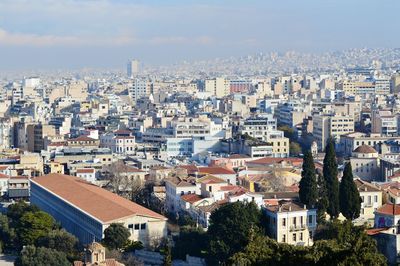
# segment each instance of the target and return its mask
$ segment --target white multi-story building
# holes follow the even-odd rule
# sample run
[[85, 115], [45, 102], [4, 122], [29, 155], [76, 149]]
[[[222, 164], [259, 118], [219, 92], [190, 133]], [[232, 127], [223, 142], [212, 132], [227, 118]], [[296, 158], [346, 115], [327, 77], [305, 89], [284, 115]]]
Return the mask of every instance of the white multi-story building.
[[143, 79], [135, 78], [131, 87], [128, 88], [128, 93], [133, 102], [135, 102], [139, 99], [143, 97], [148, 97], [151, 93], [151, 83], [145, 79]]
[[127, 65], [127, 75], [130, 79], [131, 78], [135, 76], [139, 73], [139, 66], [140, 62], [139, 61], [135, 59], [136, 60], [130, 60]]
[[268, 235], [280, 243], [286, 243], [294, 245], [298, 245], [307, 246], [312, 245], [315, 231], [317, 227], [317, 216], [316, 209], [308, 209], [300, 204], [292, 202], [285, 202], [277, 205], [264, 207], [263, 210], [267, 218]]
[[318, 147], [322, 150], [324, 150], [328, 139], [330, 137], [334, 138], [335, 141], [338, 142], [341, 135], [342, 135], [354, 132], [354, 118], [350, 116], [340, 115], [315, 115], [313, 118], [313, 134], [317, 141]]
[[217, 98], [221, 98], [230, 94], [230, 83], [228, 79], [220, 77], [216, 77], [218, 78], [210, 79], [206, 79], [205, 82], [205, 91], [217, 97]]
[[135, 153], [136, 144], [135, 139], [135, 137], [130, 135], [118, 135], [114, 133], [107, 133], [101, 136], [100, 137], [100, 146], [103, 147], [109, 148], [113, 153], [124, 154], [131, 154]]
[[393, 114], [390, 110], [375, 110], [373, 111], [372, 112], [372, 127], [371, 129], [372, 133], [377, 133], [382, 135], [383, 136], [397, 136], [398, 134], [398, 116]]

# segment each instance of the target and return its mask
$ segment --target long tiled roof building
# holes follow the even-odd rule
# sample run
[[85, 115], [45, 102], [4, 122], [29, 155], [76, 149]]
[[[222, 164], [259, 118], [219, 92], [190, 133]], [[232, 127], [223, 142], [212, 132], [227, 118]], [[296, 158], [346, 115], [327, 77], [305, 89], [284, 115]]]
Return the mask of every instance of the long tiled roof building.
[[166, 236], [166, 218], [159, 214], [128, 200], [95, 185], [89, 183], [77, 177], [59, 174], [51, 174], [43, 176], [37, 177], [31, 180], [31, 203], [36, 205], [41, 209], [49, 213], [68, 231], [76, 236], [82, 244], [86, 244], [96, 241], [100, 241], [103, 237], [104, 230], [112, 223], [121, 223], [129, 229], [131, 233], [130, 239], [136, 241], [140, 241], [147, 245], [151, 242]]

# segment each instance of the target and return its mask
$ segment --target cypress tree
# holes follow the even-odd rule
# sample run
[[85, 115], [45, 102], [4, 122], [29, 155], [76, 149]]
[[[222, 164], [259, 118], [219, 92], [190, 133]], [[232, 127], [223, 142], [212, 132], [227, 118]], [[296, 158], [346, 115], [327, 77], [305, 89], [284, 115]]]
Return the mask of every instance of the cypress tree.
[[340, 197], [340, 211], [347, 219], [352, 220], [357, 218], [360, 216], [361, 202], [358, 190], [356, 185], [353, 179], [352, 168], [350, 163], [347, 163], [345, 166], [342, 179], [340, 185], [339, 193]]
[[328, 204], [329, 204], [327, 196], [327, 190], [325, 181], [324, 177], [320, 174], [318, 174], [318, 180], [317, 184], [318, 188], [318, 199], [317, 206], [318, 210], [317, 211], [317, 215], [318, 223], [325, 221], [325, 213], [327, 210]]
[[329, 138], [326, 146], [325, 153], [323, 169], [323, 175], [325, 180], [326, 186], [327, 191], [328, 201], [327, 211], [331, 218], [337, 218], [339, 214], [339, 184], [337, 176], [338, 174], [337, 164], [334, 144], [334, 140], [331, 138]]
[[316, 172], [314, 163], [311, 151], [306, 151], [303, 158], [302, 172], [301, 175], [302, 177], [300, 181], [299, 188], [299, 193], [300, 201], [305, 204], [310, 208], [314, 207], [317, 201], [317, 195], [318, 197], [317, 191]]

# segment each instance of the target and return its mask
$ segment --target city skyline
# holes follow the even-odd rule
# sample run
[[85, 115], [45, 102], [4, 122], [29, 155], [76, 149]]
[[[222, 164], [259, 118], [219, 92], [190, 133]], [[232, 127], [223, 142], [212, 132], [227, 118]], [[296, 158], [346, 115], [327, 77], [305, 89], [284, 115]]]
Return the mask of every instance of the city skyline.
[[386, 34], [390, 32], [396, 32], [395, 12], [400, 5], [397, 1], [387, 1], [380, 3], [373, 1], [325, 1], [321, 3], [317, 1], [287, 1], [283, 3], [274, 1], [220, 1], [216, 3], [209, 1], [151, 1], [125, 1], [121, 0], [87, 1], [64, 0], [60, 1], [7, 1], [0, 2], [0, 70], [37, 69], [49, 69], [60, 68], [73, 69], [85, 67], [102, 68], [123, 68], [124, 63], [130, 58], [137, 58], [150, 65], [168, 65], [185, 60], [205, 60], [219, 57], [242, 56], [259, 52], [281, 52], [292, 51], [317, 53], [355, 48], [396, 48], [399, 41], [395, 34]]

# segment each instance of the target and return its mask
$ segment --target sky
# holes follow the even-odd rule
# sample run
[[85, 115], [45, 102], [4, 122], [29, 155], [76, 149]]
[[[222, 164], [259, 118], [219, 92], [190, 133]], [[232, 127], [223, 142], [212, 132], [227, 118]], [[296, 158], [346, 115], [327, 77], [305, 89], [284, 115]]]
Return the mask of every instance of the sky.
[[167, 65], [186, 60], [198, 60], [251, 54], [259, 52], [283, 52], [291, 50], [302, 52], [321, 52], [365, 47], [372, 48], [397, 48], [400, 41], [398, 13], [400, 9], [400, 1], [396, 0], [230, 0], [205, 0], [201, 1], [185, 0], [149, 0], [145, 1], [123, 0], [0, 0], [0, 70], [37, 69], [73, 69], [86, 67], [101, 68], [124, 68], [129, 58], [136, 58], [147, 65]]

